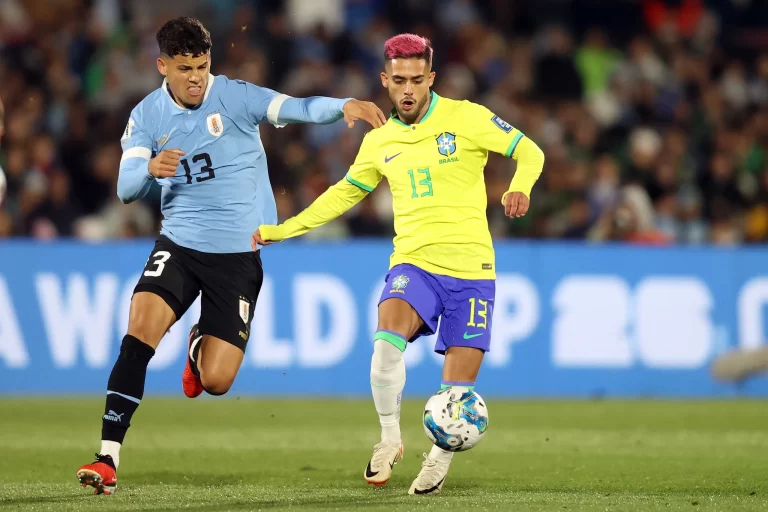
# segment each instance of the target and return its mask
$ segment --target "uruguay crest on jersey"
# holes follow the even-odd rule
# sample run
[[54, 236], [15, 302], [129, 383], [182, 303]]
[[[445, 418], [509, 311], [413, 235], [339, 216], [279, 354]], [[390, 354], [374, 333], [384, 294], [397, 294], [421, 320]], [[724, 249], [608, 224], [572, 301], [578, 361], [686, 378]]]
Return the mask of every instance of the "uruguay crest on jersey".
[[222, 135], [224, 130], [223, 124], [221, 116], [219, 112], [217, 112], [208, 115], [206, 120], [209, 133], [214, 136], [218, 137]]

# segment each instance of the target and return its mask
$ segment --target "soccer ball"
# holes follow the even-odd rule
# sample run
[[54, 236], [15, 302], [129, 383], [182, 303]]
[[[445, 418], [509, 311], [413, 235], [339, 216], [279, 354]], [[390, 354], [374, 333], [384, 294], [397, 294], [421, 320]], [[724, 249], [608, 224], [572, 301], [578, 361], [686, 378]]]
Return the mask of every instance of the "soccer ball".
[[484, 436], [488, 427], [488, 411], [484, 400], [475, 391], [466, 391], [461, 393], [453, 388], [446, 388], [433, 395], [426, 404], [423, 416], [423, 424], [426, 434], [434, 444], [445, 450], [455, 452], [468, 450], [475, 446]]

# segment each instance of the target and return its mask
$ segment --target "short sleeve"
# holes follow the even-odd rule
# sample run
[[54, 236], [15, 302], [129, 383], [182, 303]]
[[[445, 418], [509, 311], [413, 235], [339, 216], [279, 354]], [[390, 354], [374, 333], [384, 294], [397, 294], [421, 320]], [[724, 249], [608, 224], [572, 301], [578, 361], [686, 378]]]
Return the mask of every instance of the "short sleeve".
[[376, 151], [376, 145], [371, 141], [372, 137], [368, 134], [363, 140], [355, 161], [349, 169], [346, 175], [347, 181], [367, 192], [372, 192], [380, 182], [382, 177], [375, 163]]
[[512, 157], [517, 146], [524, 135], [521, 131], [515, 128], [485, 107], [471, 102], [466, 102], [464, 115], [466, 126], [471, 127], [471, 140], [478, 146], [488, 151], [497, 153], [508, 157]]
[[141, 105], [138, 105], [131, 113], [121, 138], [121, 145], [123, 152], [121, 161], [135, 157], [141, 158], [148, 160], [151, 158], [153, 149], [153, 141], [151, 136], [145, 128], [146, 124], [142, 111]]

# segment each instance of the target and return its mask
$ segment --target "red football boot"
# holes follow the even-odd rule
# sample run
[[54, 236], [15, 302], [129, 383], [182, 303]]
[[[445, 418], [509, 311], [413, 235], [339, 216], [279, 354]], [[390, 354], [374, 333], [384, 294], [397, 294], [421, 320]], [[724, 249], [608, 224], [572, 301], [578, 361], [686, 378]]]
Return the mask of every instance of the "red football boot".
[[193, 343], [200, 343], [202, 337], [199, 333], [197, 323], [191, 329], [189, 335], [189, 342], [187, 362], [182, 377], [182, 383], [184, 394], [190, 398], [195, 398], [201, 394], [204, 390], [199, 376], [192, 371], [192, 364], [191, 355]]
[[108, 455], [96, 454], [96, 461], [90, 464], [85, 465], [78, 469], [77, 474], [77, 478], [84, 488], [90, 486], [94, 488], [94, 494], [101, 494], [110, 495], [115, 492], [117, 483], [116, 472], [115, 466], [112, 457]]

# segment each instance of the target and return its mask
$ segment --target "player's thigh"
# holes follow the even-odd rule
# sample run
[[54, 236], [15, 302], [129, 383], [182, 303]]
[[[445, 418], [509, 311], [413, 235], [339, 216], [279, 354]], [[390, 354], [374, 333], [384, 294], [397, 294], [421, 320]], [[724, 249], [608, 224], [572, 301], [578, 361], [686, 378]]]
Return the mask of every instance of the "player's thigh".
[[134, 290], [129, 316], [128, 333], [155, 348], [159, 345], [162, 338], [171, 326], [185, 313], [197, 296], [199, 290], [195, 277], [189, 272], [186, 251], [172, 242], [162, 235], [157, 241]]
[[200, 280], [202, 296], [199, 329], [202, 335], [219, 339], [237, 348], [241, 353], [245, 351], [251, 332], [251, 323], [259, 293], [263, 283], [263, 270], [259, 252], [229, 254], [206, 254], [201, 257], [200, 263], [195, 269], [197, 278]]
[[150, 292], [139, 292], [134, 294], [131, 301], [127, 334], [136, 338], [156, 349], [164, 335], [176, 320], [175, 313], [161, 297]]
[[397, 333], [408, 341], [412, 341], [422, 335], [430, 335], [436, 332], [438, 321], [443, 305], [440, 295], [433, 285], [432, 280], [426, 272], [412, 265], [401, 264], [393, 267], [386, 277], [386, 283], [379, 300], [378, 311], [378, 325], [377, 330]]
[[465, 347], [477, 349], [483, 352], [490, 351], [493, 312], [495, 296], [495, 280], [461, 280], [455, 279], [449, 288], [450, 294], [441, 321], [440, 330], [435, 351], [444, 354], [449, 347]]

